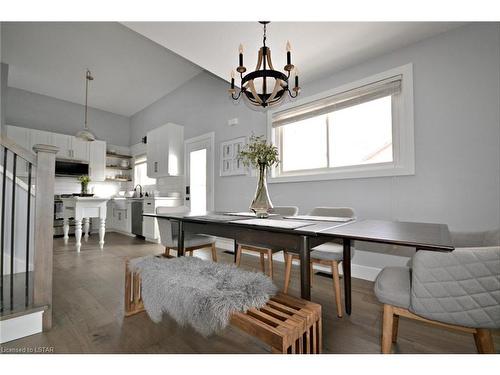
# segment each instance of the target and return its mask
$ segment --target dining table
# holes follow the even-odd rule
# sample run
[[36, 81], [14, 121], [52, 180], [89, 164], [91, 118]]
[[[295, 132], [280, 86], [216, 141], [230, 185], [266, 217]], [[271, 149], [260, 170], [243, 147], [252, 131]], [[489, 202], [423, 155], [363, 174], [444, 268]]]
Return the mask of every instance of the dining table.
[[242, 243], [282, 249], [299, 255], [300, 263], [301, 297], [310, 301], [311, 295], [310, 252], [312, 248], [327, 242], [338, 241], [342, 243], [343, 255], [343, 273], [345, 308], [346, 313], [350, 315], [352, 311], [351, 280], [351, 249], [354, 240], [412, 247], [417, 250], [450, 251], [454, 249], [447, 224], [380, 220], [357, 220], [347, 221], [343, 218], [308, 218], [304, 216], [298, 218], [273, 215], [266, 218], [257, 218], [250, 213], [212, 212], [185, 212], [178, 213], [142, 214], [146, 217], [153, 217], [159, 220], [169, 220], [178, 224], [178, 256], [184, 256], [184, 241], [186, 233], [203, 234], [233, 239], [236, 250], [237, 243]]

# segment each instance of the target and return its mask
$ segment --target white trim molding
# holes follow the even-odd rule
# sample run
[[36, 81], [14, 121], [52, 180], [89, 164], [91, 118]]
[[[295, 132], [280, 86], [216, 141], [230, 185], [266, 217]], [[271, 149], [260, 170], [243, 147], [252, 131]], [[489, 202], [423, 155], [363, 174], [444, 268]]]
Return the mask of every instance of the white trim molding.
[[388, 79], [397, 75], [401, 75], [401, 93], [393, 98], [393, 113], [393, 154], [394, 158], [392, 162], [320, 169], [292, 173], [288, 172], [284, 175], [279, 175], [279, 170], [276, 168], [272, 170], [268, 183], [275, 183], [330, 180], [340, 179], [361, 178], [409, 175], [415, 174], [414, 116], [414, 109], [413, 64], [409, 63], [405, 65], [388, 70], [335, 88], [282, 106], [267, 113], [267, 137], [274, 144], [278, 144], [277, 133], [273, 128], [273, 115], [297, 107], [307, 105], [320, 100], [368, 85]]

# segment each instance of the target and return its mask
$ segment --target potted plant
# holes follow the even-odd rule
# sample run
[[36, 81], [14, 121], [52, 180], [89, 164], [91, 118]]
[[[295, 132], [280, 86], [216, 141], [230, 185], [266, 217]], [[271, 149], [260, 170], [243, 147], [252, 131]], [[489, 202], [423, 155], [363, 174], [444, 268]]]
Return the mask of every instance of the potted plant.
[[87, 175], [83, 175], [78, 177], [78, 181], [80, 182], [81, 186], [81, 195], [84, 196], [88, 194], [88, 185], [91, 180], [89, 176]]
[[250, 142], [239, 152], [238, 156], [242, 161], [245, 166], [250, 166], [259, 170], [259, 178], [255, 196], [251, 204], [250, 209], [255, 213], [257, 217], [264, 218], [269, 216], [269, 212], [273, 207], [272, 203], [269, 197], [267, 186], [267, 174], [268, 170], [279, 163], [279, 156], [277, 147], [267, 142], [264, 136], [256, 136], [252, 135], [250, 138]]

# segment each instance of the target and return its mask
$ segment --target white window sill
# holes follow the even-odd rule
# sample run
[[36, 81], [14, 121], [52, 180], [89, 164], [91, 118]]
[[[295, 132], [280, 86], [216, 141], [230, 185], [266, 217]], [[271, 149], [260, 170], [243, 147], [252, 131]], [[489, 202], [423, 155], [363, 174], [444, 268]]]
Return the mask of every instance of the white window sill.
[[382, 164], [378, 165], [345, 167], [322, 172], [312, 171], [308, 173], [301, 172], [296, 174], [288, 173], [284, 175], [276, 176], [271, 176], [268, 180], [269, 183], [280, 183], [301, 182], [346, 179], [369, 178], [396, 176], [414, 175], [414, 166], [395, 166], [392, 164]]

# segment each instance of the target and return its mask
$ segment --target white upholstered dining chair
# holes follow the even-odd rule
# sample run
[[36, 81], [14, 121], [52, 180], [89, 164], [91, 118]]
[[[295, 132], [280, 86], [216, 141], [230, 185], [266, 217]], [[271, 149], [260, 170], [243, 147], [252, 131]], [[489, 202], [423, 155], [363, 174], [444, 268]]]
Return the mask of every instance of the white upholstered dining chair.
[[[215, 237], [201, 234], [196, 234], [186, 233], [184, 239], [184, 246], [186, 255], [193, 256], [193, 251], [206, 248], [211, 248], [211, 254], [213, 262], [217, 262], [217, 256], [215, 244]], [[169, 257], [170, 255], [170, 250], [177, 250], [178, 244], [178, 226], [176, 223], [166, 219], [157, 219], [160, 236], [160, 240], [165, 249], [164, 256]], [[172, 207], [158, 207], [156, 213], [158, 214], [167, 213], [172, 213]], [[176, 212], [185, 212], [189, 210], [186, 206], [178, 211], [176, 207]]]
[[[311, 279], [311, 285], [313, 278], [313, 264], [319, 264], [324, 266], [328, 266], [331, 268], [337, 312], [337, 317], [342, 317], [342, 309], [339, 271], [338, 267], [343, 258], [343, 246], [341, 242], [328, 242], [313, 248], [310, 255]], [[312, 216], [338, 217], [355, 219], [355, 214], [353, 208], [343, 207], [316, 207], [308, 214]], [[292, 264], [294, 260], [300, 261], [299, 255], [285, 252], [285, 272], [284, 293], [287, 293], [290, 281], [291, 270]], [[351, 256], [354, 256], [354, 248], [351, 248]]]
[[[262, 272], [266, 274], [265, 265], [267, 256], [268, 271], [267, 273], [269, 277], [273, 278], [273, 253], [278, 252], [284, 249], [262, 247], [257, 245], [249, 244], [238, 244], [236, 252], [236, 264], [239, 268], [243, 252], [258, 253], [260, 257], [260, 264]], [[281, 216], [296, 216], [298, 213], [298, 207], [292, 206], [275, 206], [270, 213], [275, 214]]]

